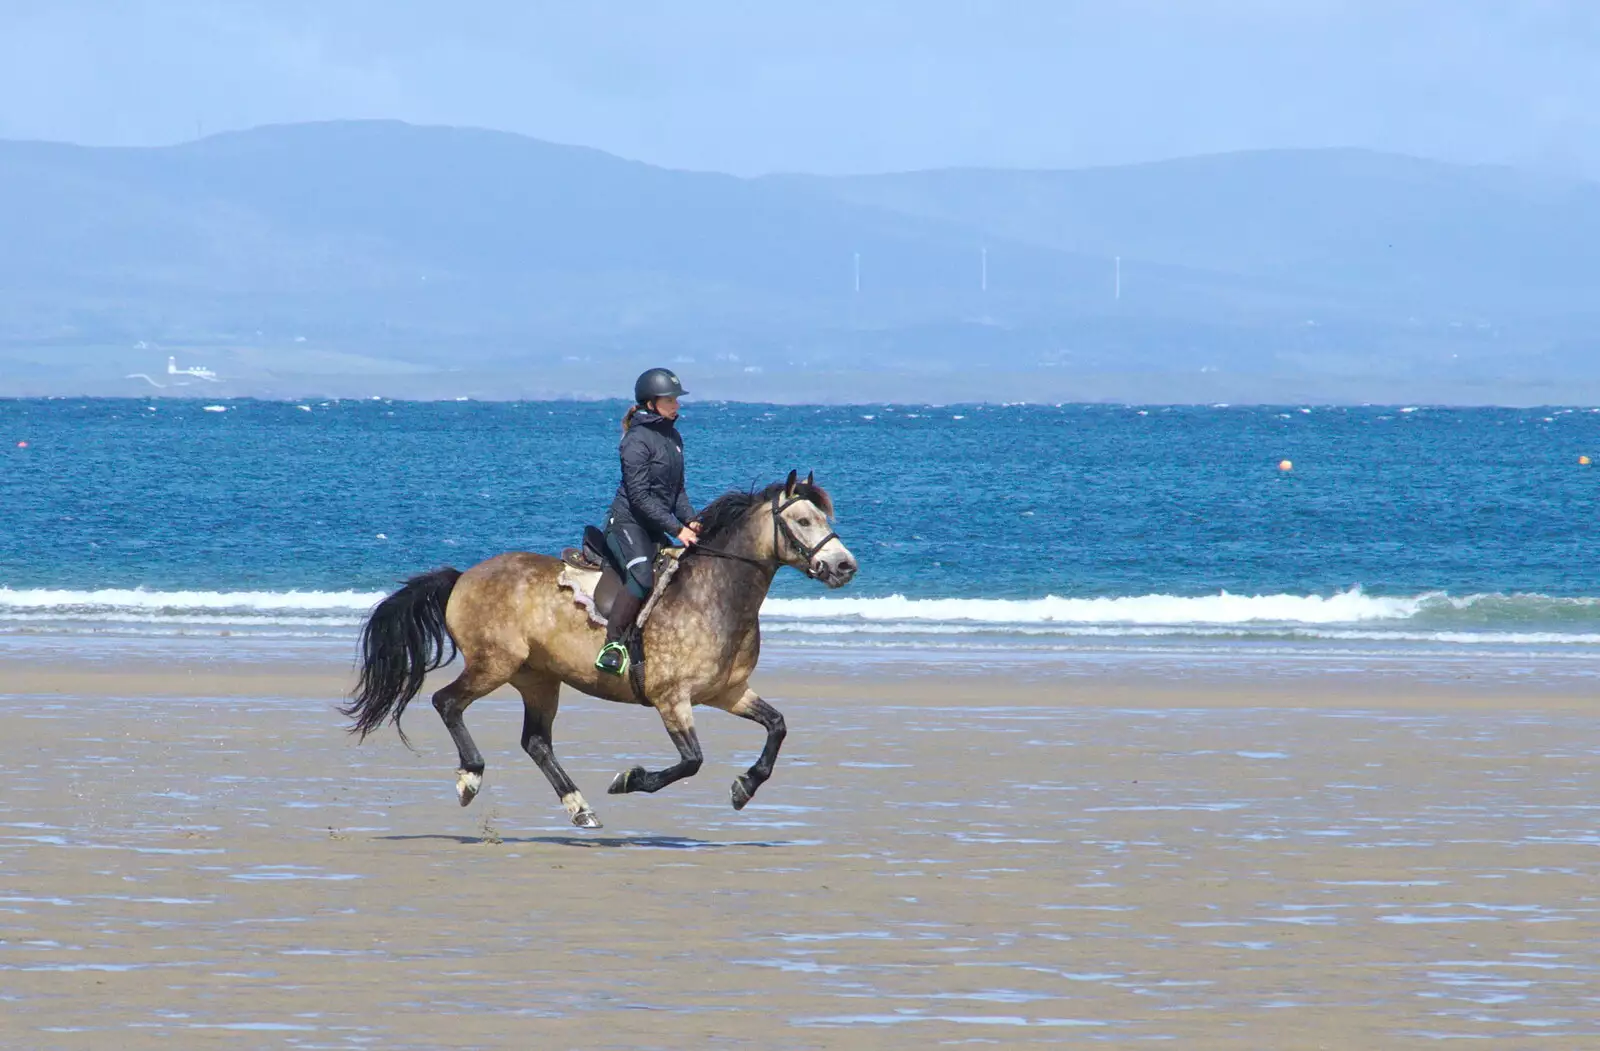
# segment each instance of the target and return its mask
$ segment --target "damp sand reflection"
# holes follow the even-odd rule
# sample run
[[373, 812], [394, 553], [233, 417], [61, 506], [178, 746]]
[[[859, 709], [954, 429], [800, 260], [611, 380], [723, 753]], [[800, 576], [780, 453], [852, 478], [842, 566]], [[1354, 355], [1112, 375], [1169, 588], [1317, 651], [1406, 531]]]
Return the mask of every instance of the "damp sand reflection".
[[744, 814], [727, 808], [726, 782], [756, 751], [760, 736], [731, 721], [701, 720], [710, 761], [700, 776], [653, 797], [606, 797], [597, 791], [618, 768], [665, 752], [657, 725], [633, 710], [575, 703], [563, 713], [563, 757], [603, 807], [604, 831], [574, 834], [535, 768], [516, 749], [518, 705], [491, 697], [471, 713], [490, 764], [483, 795], [467, 811], [455, 806], [450, 744], [425, 709], [408, 721], [419, 755], [385, 735], [353, 748], [324, 698], [0, 697], [8, 735], [0, 810], [0, 1045], [38, 1047], [706, 1046], [723, 1040], [770, 1048], [1173, 1043], [1185, 1047], [1394, 1047], [1473, 1037], [1499, 1046], [1588, 1047], [1600, 1041], [1600, 725], [1567, 708], [1262, 707], [947, 705], [933, 688], [924, 704], [872, 697], [782, 697], [792, 732], [775, 780]]

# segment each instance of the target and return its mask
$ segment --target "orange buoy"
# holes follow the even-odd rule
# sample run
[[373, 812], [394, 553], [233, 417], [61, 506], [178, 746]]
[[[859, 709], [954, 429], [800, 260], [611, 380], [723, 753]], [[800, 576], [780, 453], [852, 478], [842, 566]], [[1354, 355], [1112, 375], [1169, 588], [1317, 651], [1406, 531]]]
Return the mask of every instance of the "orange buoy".
[[1278, 469], [1283, 472], [1287, 472], [1293, 470], [1293, 462], [1287, 459], [1279, 461]]
[[1578, 462], [1581, 465], [1586, 466], [1590, 465], [1591, 461], [1590, 457], [1586, 455], [1580, 455]]
[[29, 448], [29, 443], [25, 440], [17, 441], [17, 448]]

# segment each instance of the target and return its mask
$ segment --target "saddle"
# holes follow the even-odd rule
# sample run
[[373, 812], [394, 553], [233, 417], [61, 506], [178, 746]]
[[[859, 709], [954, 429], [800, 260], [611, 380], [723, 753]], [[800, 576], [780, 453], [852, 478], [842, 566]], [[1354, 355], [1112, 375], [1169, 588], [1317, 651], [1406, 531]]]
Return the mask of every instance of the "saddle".
[[[558, 586], [572, 591], [575, 602], [587, 611], [592, 623], [598, 626], [605, 626], [618, 593], [626, 587], [622, 570], [609, 555], [605, 545], [604, 534], [595, 526], [585, 526], [581, 547], [563, 549], [561, 557], [564, 565], [557, 579]], [[635, 623], [635, 633], [641, 632], [661, 595], [677, 569], [680, 549], [666, 548], [659, 553], [654, 564], [656, 582]]]

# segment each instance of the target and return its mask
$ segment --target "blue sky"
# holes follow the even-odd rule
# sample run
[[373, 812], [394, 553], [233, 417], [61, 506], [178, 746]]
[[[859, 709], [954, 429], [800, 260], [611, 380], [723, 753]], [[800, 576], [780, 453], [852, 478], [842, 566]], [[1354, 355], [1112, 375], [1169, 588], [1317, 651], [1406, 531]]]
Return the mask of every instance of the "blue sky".
[[131, 145], [167, 143], [262, 123], [368, 117], [483, 126], [584, 145], [671, 166], [749, 174], [772, 171], [859, 172], [947, 166], [1070, 167], [1248, 148], [1357, 145], [1459, 161], [1504, 163], [1600, 177], [1600, 4], [1585, 0], [1124, 0], [1026, 0], [883, 2], [505, 2], [147, 0], [0, 0], [0, 137]]

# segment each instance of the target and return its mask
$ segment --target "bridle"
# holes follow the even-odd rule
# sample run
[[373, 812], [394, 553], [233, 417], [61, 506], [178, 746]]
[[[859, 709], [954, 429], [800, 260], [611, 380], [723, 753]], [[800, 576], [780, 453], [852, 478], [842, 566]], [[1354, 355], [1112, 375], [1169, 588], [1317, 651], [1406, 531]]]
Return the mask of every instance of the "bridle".
[[[837, 532], [830, 532], [814, 545], [805, 545], [795, 534], [782, 513], [790, 507], [809, 498], [796, 495], [780, 504], [780, 494], [774, 493], [770, 507], [773, 524], [773, 544], [775, 568], [784, 561], [777, 557], [780, 534], [804, 559], [805, 567], [803, 571], [808, 578], [816, 579], [817, 575], [815, 568], [816, 555], [830, 542], [839, 538]], [[687, 550], [684, 555], [698, 552], [713, 556], [742, 562], [766, 570], [766, 561], [707, 546], [698, 542]]]
[[831, 531], [815, 544], [808, 547], [796, 536], [782, 513], [795, 503], [807, 501], [807, 497], [795, 496], [780, 505], [779, 495], [775, 493], [772, 500], [772, 515], [774, 526], [774, 548], [775, 558], [778, 547], [779, 532], [802, 556], [806, 567], [804, 571], [807, 577], [815, 579], [817, 575], [814, 568], [817, 554], [830, 542], [838, 539], [837, 533]]

